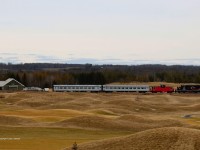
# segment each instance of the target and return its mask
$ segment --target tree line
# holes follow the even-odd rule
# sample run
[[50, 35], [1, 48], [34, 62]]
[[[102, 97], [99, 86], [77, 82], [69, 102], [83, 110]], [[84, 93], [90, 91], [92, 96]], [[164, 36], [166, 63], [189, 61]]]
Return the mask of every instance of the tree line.
[[[5, 80], [8, 78], [14, 78], [22, 83], [26, 86], [35, 86], [43, 88], [46, 87], [51, 87], [55, 84], [107, 84], [115, 82], [127, 83], [130, 82], [163, 82], [186, 83], [200, 83], [200, 66], [177, 66], [155, 65], [139, 65], [135, 66], [121, 65], [95, 65], [87, 64], [83, 65], [63, 64], [27, 64], [28, 66], [27, 68], [26, 64], [17, 65], [18, 68], [12, 69], [16, 65], [10, 64], [4, 64], [0, 66], [0, 80]], [[34, 66], [33, 68], [29, 66]]]

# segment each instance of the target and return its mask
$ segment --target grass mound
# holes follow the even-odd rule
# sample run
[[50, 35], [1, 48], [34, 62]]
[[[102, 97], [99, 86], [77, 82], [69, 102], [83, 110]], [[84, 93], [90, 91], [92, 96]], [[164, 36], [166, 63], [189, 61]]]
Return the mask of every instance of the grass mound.
[[25, 125], [33, 123], [36, 123], [31, 119], [29, 119], [20, 117], [12, 116], [8, 116], [0, 115], [0, 126], [16, 126]]
[[180, 121], [167, 118], [168, 119], [163, 118], [165, 119], [155, 119], [144, 117], [142, 117], [137, 115], [127, 114], [129, 115], [124, 115], [118, 118], [120, 120], [125, 120], [131, 122], [136, 122], [146, 124], [144, 123], [150, 124], [154, 124], [159, 127], [159, 123], [160, 125], [161, 126], [178, 126], [183, 125], [180, 122]]
[[111, 130], [115, 130], [139, 132], [144, 130], [156, 128], [165, 127], [180, 127], [185, 126], [178, 121], [168, 119], [164, 120], [158, 120], [146, 119], [138, 116], [130, 115], [125, 115], [121, 117], [116, 118], [116, 117], [111, 118], [93, 115], [88, 115], [86, 116], [80, 116], [69, 119], [64, 120], [53, 124], [56, 126], [67, 127], [83, 128], [88, 129]]
[[109, 110], [103, 109], [94, 109], [92, 110], [87, 111], [90, 113], [102, 115], [103, 115], [113, 116], [118, 115]]
[[105, 149], [114, 150], [144, 150], [142, 149], [149, 150], [199, 150], [200, 144], [200, 131], [195, 129], [179, 128], [160, 128], [158, 129], [154, 129], [148, 130], [134, 134], [130, 136], [123, 137], [100, 141], [79, 145], [79, 150], [101, 150]]
[[72, 126], [81, 128], [96, 129], [110, 129], [108, 130], [112, 129], [114, 130], [117, 129], [124, 129], [122, 128], [126, 129], [126, 126], [121, 125], [120, 123], [115, 121], [114, 119], [110, 119], [102, 117], [96, 116], [79, 116], [81, 117], [76, 117], [69, 119], [56, 123], [54, 124], [56, 125], [65, 127]]

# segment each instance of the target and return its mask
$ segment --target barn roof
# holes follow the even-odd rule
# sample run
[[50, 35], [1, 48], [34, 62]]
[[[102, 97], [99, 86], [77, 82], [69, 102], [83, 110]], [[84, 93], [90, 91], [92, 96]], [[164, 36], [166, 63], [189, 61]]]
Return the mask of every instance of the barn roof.
[[0, 81], [0, 87], [2, 87], [9, 83], [10, 82], [14, 80], [15, 81], [19, 84], [23, 86], [25, 86], [16, 80], [12, 78], [10, 78], [5, 81]]

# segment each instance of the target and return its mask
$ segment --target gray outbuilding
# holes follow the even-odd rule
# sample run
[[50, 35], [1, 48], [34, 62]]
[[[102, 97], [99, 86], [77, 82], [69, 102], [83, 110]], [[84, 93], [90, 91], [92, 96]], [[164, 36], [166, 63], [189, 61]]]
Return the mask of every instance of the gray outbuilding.
[[12, 78], [10, 78], [5, 81], [0, 81], [0, 90], [23, 90], [23, 89], [25, 86], [23, 84]]

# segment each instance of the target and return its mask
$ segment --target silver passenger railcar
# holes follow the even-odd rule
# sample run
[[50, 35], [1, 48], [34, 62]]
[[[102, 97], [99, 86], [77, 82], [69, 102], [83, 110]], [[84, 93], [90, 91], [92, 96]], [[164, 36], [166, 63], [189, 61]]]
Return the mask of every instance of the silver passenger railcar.
[[54, 85], [53, 88], [54, 91], [57, 92], [98, 92], [102, 91], [102, 85]]
[[142, 92], [146, 93], [144, 92], [149, 92], [150, 90], [150, 86], [146, 85], [103, 85], [103, 91], [108, 92]]

